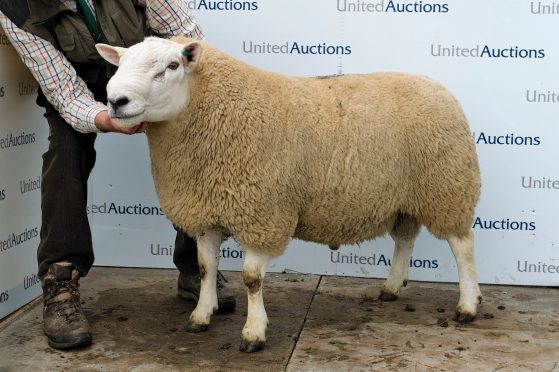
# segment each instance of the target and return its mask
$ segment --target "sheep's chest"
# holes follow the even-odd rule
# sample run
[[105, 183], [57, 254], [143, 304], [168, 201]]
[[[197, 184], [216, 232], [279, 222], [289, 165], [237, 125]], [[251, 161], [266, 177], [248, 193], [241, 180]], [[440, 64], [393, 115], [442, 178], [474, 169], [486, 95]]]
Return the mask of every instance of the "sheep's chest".
[[204, 168], [199, 159], [196, 151], [186, 143], [181, 141], [171, 125], [165, 124], [155, 124], [148, 132], [148, 140], [150, 151], [152, 173], [156, 190], [162, 210], [172, 223], [190, 234], [195, 235], [216, 224], [216, 219], [212, 211], [212, 198], [206, 185], [208, 180], [204, 178]]

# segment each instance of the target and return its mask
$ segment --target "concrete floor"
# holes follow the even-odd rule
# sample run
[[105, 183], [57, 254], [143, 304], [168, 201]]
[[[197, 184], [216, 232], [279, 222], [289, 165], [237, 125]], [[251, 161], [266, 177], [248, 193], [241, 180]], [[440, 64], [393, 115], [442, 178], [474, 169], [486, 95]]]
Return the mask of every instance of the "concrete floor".
[[61, 352], [49, 348], [41, 330], [41, 305], [37, 304], [19, 315], [0, 323], [0, 371], [187, 371], [191, 370], [228, 371], [431, 371], [559, 371], [559, 288], [538, 288], [495, 286], [482, 286], [484, 300], [474, 324], [458, 325], [451, 320], [458, 297], [458, 285], [411, 282], [397, 302], [383, 303], [375, 300], [383, 280], [288, 274], [267, 274], [264, 297], [270, 323], [266, 350], [252, 354], [240, 353], [238, 347], [246, 313], [246, 299], [240, 273], [225, 272], [229, 285], [236, 291], [238, 306], [235, 314], [215, 315], [209, 331], [199, 334], [189, 334], [182, 328], [193, 306], [177, 298], [175, 294], [176, 270], [94, 268], [88, 277], [81, 280], [83, 305], [94, 331], [94, 345], [80, 350]]

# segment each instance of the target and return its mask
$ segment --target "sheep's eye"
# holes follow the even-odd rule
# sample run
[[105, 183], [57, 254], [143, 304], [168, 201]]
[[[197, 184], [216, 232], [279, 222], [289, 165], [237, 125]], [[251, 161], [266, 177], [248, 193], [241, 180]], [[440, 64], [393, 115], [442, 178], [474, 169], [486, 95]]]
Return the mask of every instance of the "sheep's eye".
[[175, 70], [179, 67], [179, 63], [177, 62], [173, 62], [171, 63], [166, 67], [169, 68], [171, 70]]

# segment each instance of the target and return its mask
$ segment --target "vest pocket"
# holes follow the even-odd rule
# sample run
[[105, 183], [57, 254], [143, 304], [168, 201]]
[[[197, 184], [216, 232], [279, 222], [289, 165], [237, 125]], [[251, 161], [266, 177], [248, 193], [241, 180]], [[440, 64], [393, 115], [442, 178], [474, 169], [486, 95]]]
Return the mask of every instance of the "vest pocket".
[[[94, 48], [93, 40], [88, 34], [87, 36], [83, 35], [84, 39], [75, 37], [74, 35], [66, 34], [59, 35], [58, 40], [61, 48], [68, 60], [73, 63], [95, 63], [100, 61], [100, 58], [97, 54]], [[90, 40], [83, 40], [89, 36]]]
[[64, 20], [56, 27], [55, 32], [59, 46], [59, 48], [71, 63], [98, 63], [102, 61], [95, 48], [95, 44], [91, 35], [85, 24], [81, 24], [76, 20]]

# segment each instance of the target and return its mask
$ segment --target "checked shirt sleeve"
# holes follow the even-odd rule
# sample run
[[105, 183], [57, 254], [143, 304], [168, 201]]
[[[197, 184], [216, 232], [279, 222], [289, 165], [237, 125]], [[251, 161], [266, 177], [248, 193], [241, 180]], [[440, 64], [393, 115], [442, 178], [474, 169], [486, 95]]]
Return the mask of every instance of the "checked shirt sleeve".
[[169, 38], [175, 36], [185, 36], [200, 40], [204, 39], [204, 35], [190, 11], [186, 0], [141, 0], [138, 2], [146, 4], [146, 14], [149, 24], [154, 31], [164, 37]]
[[107, 110], [106, 106], [94, 100], [93, 96], [82, 79], [77, 76], [76, 72], [67, 59], [49, 42], [19, 28], [0, 12], [0, 23], [7, 37], [40, 86], [47, 99], [60, 114], [63, 119], [79, 132], [99, 132], [94, 123], [95, 116], [102, 111]]

